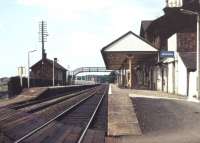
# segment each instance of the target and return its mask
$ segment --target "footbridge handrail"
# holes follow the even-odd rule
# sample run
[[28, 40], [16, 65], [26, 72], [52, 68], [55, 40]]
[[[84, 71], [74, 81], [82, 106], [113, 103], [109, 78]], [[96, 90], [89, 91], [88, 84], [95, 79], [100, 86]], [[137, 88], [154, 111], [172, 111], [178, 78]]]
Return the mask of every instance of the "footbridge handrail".
[[73, 71], [73, 75], [76, 75], [80, 73], [87, 72], [110, 72], [113, 70], [107, 70], [106, 67], [81, 67], [79, 68], [78, 68]]

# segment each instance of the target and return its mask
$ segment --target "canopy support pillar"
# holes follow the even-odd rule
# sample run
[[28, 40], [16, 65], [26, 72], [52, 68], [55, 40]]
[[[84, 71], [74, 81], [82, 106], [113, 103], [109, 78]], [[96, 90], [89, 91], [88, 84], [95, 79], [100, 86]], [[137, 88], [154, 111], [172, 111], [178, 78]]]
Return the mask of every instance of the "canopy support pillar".
[[133, 78], [132, 71], [132, 60], [133, 58], [132, 57], [128, 57], [129, 73], [129, 76], [128, 87], [131, 88], [133, 87], [132, 78]]

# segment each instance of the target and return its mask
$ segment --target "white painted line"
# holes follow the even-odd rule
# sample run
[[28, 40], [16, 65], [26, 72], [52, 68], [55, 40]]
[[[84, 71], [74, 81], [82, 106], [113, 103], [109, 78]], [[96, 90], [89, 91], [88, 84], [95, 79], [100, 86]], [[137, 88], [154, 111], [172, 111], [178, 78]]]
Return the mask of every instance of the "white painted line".
[[200, 103], [200, 101], [197, 99], [193, 97], [188, 97], [187, 101], [191, 102]]
[[108, 94], [111, 95], [112, 93], [111, 84], [109, 84], [109, 89]]
[[191, 102], [200, 103], [200, 101], [196, 99], [192, 98], [194, 99], [189, 98], [185, 99], [181, 99], [175, 98], [165, 97], [153, 96], [141, 95], [133, 94], [129, 94], [129, 97], [141, 97], [145, 98], [158, 99], [163, 99], [172, 100], [185, 101]]

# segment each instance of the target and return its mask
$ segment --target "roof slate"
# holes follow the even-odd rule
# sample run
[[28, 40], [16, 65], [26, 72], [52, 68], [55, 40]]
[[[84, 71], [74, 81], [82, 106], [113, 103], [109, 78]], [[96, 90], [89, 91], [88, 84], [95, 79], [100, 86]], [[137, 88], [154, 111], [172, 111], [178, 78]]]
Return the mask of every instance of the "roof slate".
[[[66, 69], [58, 63], [56, 62], [55, 61], [54, 65], [56, 69], [59, 69], [67, 71], [67, 69]], [[53, 61], [49, 59], [46, 58], [45, 61], [52, 65], [53, 65]], [[32, 68], [36, 66], [36, 65], [41, 63], [42, 61], [42, 59], [36, 63], [32, 66], [30, 67]]]
[[110, 43], [104, 47], [103, 47], [101, 51], [102, 55], [103, 53], [106, 49], [119, 41], [130, 34], [136, 37], [142, 41], [146, 43], [157, 51], [157, 50], [152, 43], [151, 43], [142, 37], [137, 35], [131, 31], [130, 31], [126, 33], [120, 37]]

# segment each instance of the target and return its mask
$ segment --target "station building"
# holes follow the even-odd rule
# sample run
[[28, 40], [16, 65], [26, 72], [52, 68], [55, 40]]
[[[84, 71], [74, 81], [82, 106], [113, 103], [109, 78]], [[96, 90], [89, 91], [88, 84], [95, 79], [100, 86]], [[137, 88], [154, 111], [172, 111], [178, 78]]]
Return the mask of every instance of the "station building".
[[[138, 83], [144, 85], [147, 81], [148, 83], [148, 79], [146, 79], [146, 73], [150, 67], [152, 65], [156, 64], [157, 58], [157, 49], [155, 49], [153, 45], [152, 45], [144, 39], [138, 36], [134, 33], [130, 31], [125, 34], [109, 44], [102, 49], [102, 55], [107, 69], [112, 70], [119, 70], [119, 74], [117, 82], [121, 87], [137, 88], [139, 86]], [[142, 71], [143, 72], [138, 72], [138, 71]]]
[[40, 60], [31, 67], [31, 71], [30, 76], [32, 85], [37, 86], [47, 86], [52, 85], [53, 73], [53, 66], [54, 68], [54, 73], [55, 85], [66, 85], [66, 75], [67, 69], [66, 69], [57, 62], [57, 58], [54, 59], [54, 61], [49, 59], [46, 57], [46, 53], [44, 53], [41, 60]]
[[[141, 22], [140, 36], [138, 36], [132, 32], [129, 32], [124, 35], [111, 43], [102, 49], [102, 54], [106, 67], [111, 70], [119, 70], [118, 82], [119, 86], [140, 89], [146, 89], [157, 90], [174, 94], [194, 97], [196, 94], [196, 49], [196, 45], [197, 38], [196, 33], [197, 29], [196, 22], [196, 15], [188, 15], [181, 12], [180, 9], [181, 8], [194, 11], [199, 11], [200, 9], [198, 2], [198, 0], [168, 0], [164, 9], [164, 15], [154, 20], [145, 20]], [[169, 52], [169, 51], [173, 53], [173, 56], [166, 57], [160, 56], [165, 52]]]

